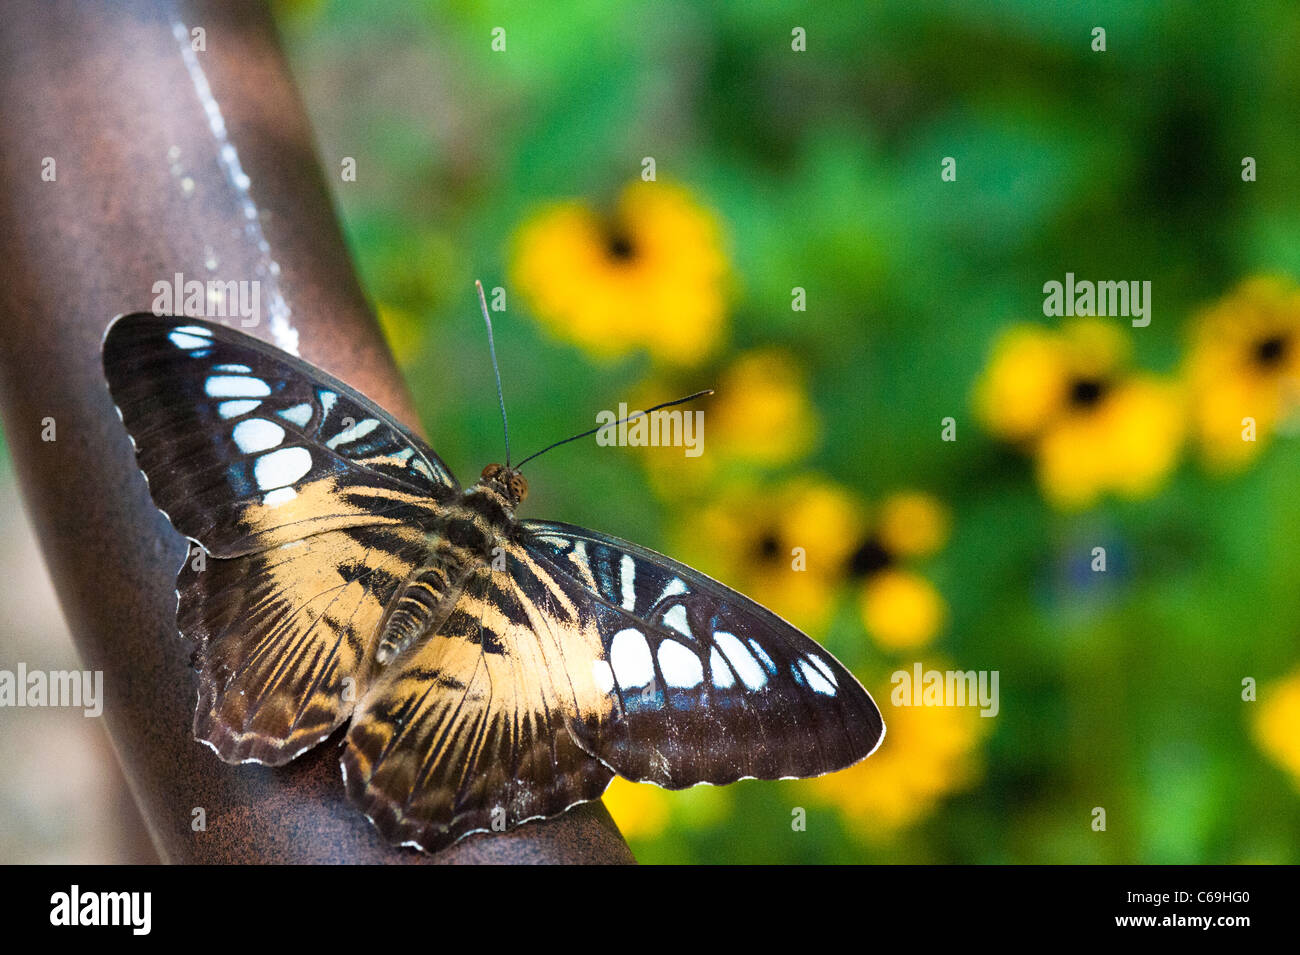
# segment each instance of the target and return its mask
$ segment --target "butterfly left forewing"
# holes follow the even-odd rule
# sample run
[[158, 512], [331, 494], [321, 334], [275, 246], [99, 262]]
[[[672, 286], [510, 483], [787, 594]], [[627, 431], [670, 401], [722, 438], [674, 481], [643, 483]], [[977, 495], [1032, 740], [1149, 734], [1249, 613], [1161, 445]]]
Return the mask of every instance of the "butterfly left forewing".
[[564, 523], [523, 521], [520, 542], [529, 554], [580, 583], [586, 595], [585, 615], [600, 634], [601, 655], [587, 662], [609, 694], [608, 715], [579, 723], [581, 744], [622, 776], [674, 788], [748, 778], [809, 777], [841, 769], [871, 754], [883, 738], [885, 728], [878, 708], [860, 683], [829, 653], [791, 625], [739, 593], [678, 562], [636, 545]]
[[106, 332], [102, 361], [113, 400], [132, 439], [154, 501], [178, 530], [218, 557], [238, 556], [331, 530], [362, 525], [411, 523], [423, 520], [432, 506], [455, 496], [460, 487], [437, 455], [365, 396], [307, 363], [233, 329], [191, 318], [132, 314], [116, 319]]
[[195, 656], [201, 675], [194, 734], [228, 761], [286, 762], [346, 721], [371, 676], [375, 643], [389, 602], [413, 569], [428, 559], [439, 507], [460, 488], [437, 455], [361, 394], [315, 367], [238, 331], [199, 319], [135, 314], [115, 319], [104, 337], [103, 365], [112, 396], [133, 443], [152, 496], [179, 531], [202, 545], [188, 554], [178, 580], [178, 627], [199, 644]]

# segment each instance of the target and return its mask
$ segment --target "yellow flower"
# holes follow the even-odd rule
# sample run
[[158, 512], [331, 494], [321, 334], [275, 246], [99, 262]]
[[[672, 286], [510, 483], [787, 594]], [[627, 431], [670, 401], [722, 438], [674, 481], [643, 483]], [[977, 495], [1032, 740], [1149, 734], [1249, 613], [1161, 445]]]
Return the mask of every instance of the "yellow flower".
[[862, 622], [869, 635], [884, 649], [894, 651], [919, 648], [931, 642], [942, 628], [947, 616], [947, 605], [935, 587], [924, 576], [899, 565], [902, 559], [928, 556], [941, 548], [947, 539], [949, 518], [946, 509], [932, 496], [921, 492], [907, 491], [894, 494], [886, 498], [870, 531], [853, 549], [844, 565], [847, 578], [860, 584], [858, 599]]
[[695, 365], [713, 351], [723, 335], [729, 269], [717, 221], [682, 188], [664, 183], [635, 182], [623, 191], [612, 216], [603, 217], [581, 202], [563, 202], [544, 209], [523, 225], [516, 236], [512, 258], [512, 279], [538, 319], [559, 337], [575, 343], [594, 356], [609, 359], [643, 347], [660, 362]]
[[1283, 680], [1264, 689], [1257, 707], [1253, 728], [1257, 743], [1265, 753], [1290, 775], [1293, 784], [1300, 792], [1300, 669]]
[[922, 557], [931, 555], [945, 544], [948, 536], [949, 518], [946, 510], [933, 496], [919, 492], [901, 492], [888, 497], [881, 506], [878, 522], [878, 534], [884, 546], [896, 554], [909, 557]]
[[1182, 399], [1176, 386], [1145, 375], [1103, 387], [1103, 393], [1088, 410], [1071, 412], [1043, 436], [1038, 448], [1038, 476], [1045, 493], [1057, 505], [1066, 508], [1087, 507], [1100, 493], [1109, 490], [1130, 498], [1143, 497], [1155, 492], [1176, 463], [1185, 433], [1185, 417]]
[[895, 651], [914, 649], [929, 643], [943, 626], [947, 612], [946, 604], [932, 584], [922, 576], [909, 571], [889, 569], [873, 575], [864, 583], [861, 593], [861, 609], [864, 625], [879, 645], [888, 650]]
[[[1300, 291], [1292, 281], [1279, 277], [1258, 277], [1242, 282], [1232, 293], [1203, 312], [1195, 323], [1185, 373], [1191, 390], [1193, 426], [1205, 463], [1213, 470], [1223, 472], [1239, 469], [1251, 461], [1270, 437], [1300, 406]], [[1254, 440], [1247, 440], [1249, 421], [1254, 420]]]
[[887, 686], [872, 693], [883, 711], [888, 734], [879, 750], [869, 758], [848, 769], [807, 782], [815, 798], [838, 806], [850, 827], [866, 837], [881, 838], [918, 821], [931, 812], [942, 797], [972, 782], [980, 770], [976, 749], [991, 720], [981, 718], [975, 706], [891, 706], [892, 687]]
[[843, 489], [819, 478], [805, 478], [771, 489], [743, 488], [726, 491], [687, 522], [677, 548], [688, 560], [804, 629], [819, 629], [826, 621], [854, 542], [860, 536], [861, 518], [857, 505]]
[[1176, 464], [1187, 429], [1180, 387], [1154, 376], [1136, 374], [1127, 369], [1128, 341], [1114, 324], [1095, 319], [1080, 319], [1053, 333], [1030, 325], [1014, 328], [1001, 339], [975, 390], [976, 412], [993, 435], [1022, 444], [1036, 459], [1039, 484], [1052, 503], [1065, 508], [1086, 507], [1107, 491], [1135, 498], [1153, 493]]
[[1036, 436], [1057, 412], [1063, 398], [1062, 386], [1068, 375], [1065, 350], [1058, 336], [1037, 326], [1021, 325], [1010, 329], [996, 344], [993, 355], [976, 389], [976, 411], [983, 424], [993, 434], [1006, 440], [1018, 441]]
[[777, 467], [800, 460], [815, 445], [821, 424], [807, 393], [805, 372], [793, 355], [782, 349], [759, 349], [739, 355], [716, 379], [696, 372], [670, 383], [660, 376], [638, 389], [636, 407], [649, 407], [681, 393], [707, 386], [715, 387], [715, 394], [704, 400], [702, 454], [690, 458], [678, 449], [648, 448], [644, 453], [650, 480], [660, 495], [679, 498], [700, 487], [731, 465]]
[[727, 490], [689, 515], [675, 545], [687, 561], [747, 594], [804, 630], [821, 630], [847, 582], [857, 587], [864, 626], [880, 645], [891, 650], [915, 648], [930, 642], [942, 628], [948, 611], [945, 602], [928, 580], [897, 564], [902, 559], [930, 554], [947, 540], [948, 512], [932, 496], [917, 492], [902, 492], [888, 497], [874, 526], [865, 521], [859, 504], [843, 489], [818, 477], [803, 477], [772, 488], [741, 486]]
[[716, 396], [710, 407], [708, 418], [712, 433], [713, 452], [770, 466], [787, 464], [801, 457], [812, 448], [819, 425], [807, 394], [804, 372], [792, 355], [780, 349], [763, 349], [740, 355], [723, 374], [716, 388]]
[[377, 318], [382, 332], [398, 363], [405, 366], [417, 359], [423, 335], [423, 330], [418, 320], [411, 312], [384, 302], [378, 302], [376, 308]]
[[615, 777], [603, 796], [603, 802], [621, 831], [629, 839], [647, 838], [659, 835], [668, 825], [670, 813], [670, 796], [666, 791], [650, 783], [634, 783], [620, 777]]

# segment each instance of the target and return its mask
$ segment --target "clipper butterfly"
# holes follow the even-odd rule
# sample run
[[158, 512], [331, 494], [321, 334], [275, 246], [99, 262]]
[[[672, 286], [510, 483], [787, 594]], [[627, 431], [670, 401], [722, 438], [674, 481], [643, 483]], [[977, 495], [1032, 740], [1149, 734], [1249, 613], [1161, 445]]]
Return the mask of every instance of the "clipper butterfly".
[[341, 760], [347, 795], [390, 841], [434, 852], [473, 832], [506, 829], [600, 797], [614, 774], [674, 789], [746, 778], [806, 777], [841, 769], [871, 754], [884, 736], [880, 710], [855, 678], [818, 644], [765, 608], [691, 568], [645, 548], [568, 524], [515, 518], [528, 486], [518, 469], [494, 464], [464, 488], [434, 451], [357, 391], [299, 359], [225, 326], [188, 318], [133, 314], [117, 318], [104, 336], [103, 361], [108, 385], [156, 504], [179, 531], [203, 549], [205, 561], [186, 561], [178, 577], [178, 629], [197, 644], [198, 694], [193, 734], [229, 763], [285, 764], [347, 724]]

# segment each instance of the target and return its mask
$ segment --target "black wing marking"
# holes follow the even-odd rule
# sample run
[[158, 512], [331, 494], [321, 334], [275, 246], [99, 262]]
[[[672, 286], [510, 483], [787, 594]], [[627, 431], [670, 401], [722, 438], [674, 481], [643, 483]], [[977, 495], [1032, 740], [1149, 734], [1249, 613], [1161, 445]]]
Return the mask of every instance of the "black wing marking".
[[678, 789], [701, 782], [726, 783], [742, 778], [807, 777], [841, 769], [870, 755], [885, 736], [879, 707], [849, 671], [810, 638], [760, 605], [685, 565], [636, 545], [564, 523], [522, 521], [520, 542], [526, 551], [579, 583], [588, 598], [582, 605], [584, 624], [598, 631], [603, 655], [587, 662], [612, 701], [608, 716], [596, 714], [576, 727], [585, 748], [626, 778]]
[[329, 530], [361, 525], [421, 522], [431, 504], [449, 499], [459, 489], [453, 475], [436, 454], [369, 399], [310, 365], [242, 333], [197, 319], [136, 313], [118, 318], [106, 332], [102, 357], [109, 386], [155, 500], [177, 529], [217, 557], [239, 556]]

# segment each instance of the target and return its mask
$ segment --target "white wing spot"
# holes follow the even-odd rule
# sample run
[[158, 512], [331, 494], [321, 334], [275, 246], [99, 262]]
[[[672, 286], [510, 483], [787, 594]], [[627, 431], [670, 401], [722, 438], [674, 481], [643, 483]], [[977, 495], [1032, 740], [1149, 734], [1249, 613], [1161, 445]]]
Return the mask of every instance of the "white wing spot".
[[675, 576], [669, 583], [659, 598], [660, 602], [670, 597], [688, 593], [688, 589], [682, 580]]
[[635, 578], [635, 562], [630, 555], [624, 554], [621, 559], [620, 569], [622, 596], [622, 605], [625, 610], [634, 611], [636, 607]]
[[693, 637], [689, 624], [685, 608], [682, 604], [674, 604], [663, 617], [663, 622], [687, 637]]
[[251, 367], [241, 364], [221, 364], [213, 367], [213, 371], [246, 374], [251, 373]]
[[259, 400], [234, 400], [221, 402], [218, 406], [218, 413], [224, 420], [240, 416], [258, 408], [263, 403]]
[[610, 645], [609, 658], [615, 676], [620, 687], [626, 689], [646, 686], [654, 680], [654, 670], [652, 657], [644, 636], [639, 630], [628, 628], [616, 633]]
[[718, 631], [715, 635], [715, 639], [721, 648], [727, 660], [746, 687], [750, 690], [758, 690], [766, 684], [767, 677], [762, 668], [737, 637], [730, 632]]
[[284, 487], [269, 492], [263, 496], [263, 504], [269, 507], [273, 507], [290, 502], [297, 498], [297, 491], [291, 487]]
[[278, 446], [284, 440], [285, 432], [283, 428], [271, 421], [260, 418], [250, 418], [239, 422], [232, 431], [232, 439], [241, 452], [249, 454], [265, 451]]
[[254, 464], [254, 475], [259, 488], [265, 491], [288, 486], [299, 480], [311, 470], [312, 460], [310, 452], [305, 447], [289, 447], [270, 452], [258, 458]]
[[168, 337], [176, 347], [183, 350], [188, 350], [211, 345], [210, 339], [187, 334], [178, 330], [170, 333]]
[[337, 394], [329, 390], [320, 390], [319, 397], [322, 408], [322, 420], [328, 417], [333, 407], [337, 400]]
[[838, 686], [838, 681], [834, 673], [827, 663], [816, 654], [810, 653], [808, 658], [822, 673], [829, 682], [834, 686]]
[[380, 422], [374, 418], [367, 418], [342, 431], [326, 442], [326, 446], [331, 449], [337, 449], [343, 445], [349, 444], [369, 434], [379, 426]]
[[816, 692], [833, 697], [836, 692], [835, 688], [818, 669], [805, 660], [800, 660], [798, 664], [810, 687]]
[[762, 662], [764, 666], [770, 674], [775, 674], [777, 670], [776, 665], [758, 642], [752, 638], [748, 638], [749, 645]]
[[308, 403], [301, 403], [277, 412], [283, 418], [300, 427], [306, 427], [311, 418], [312, 412], [312, 406]]
[[612, 691], [615, 683], [614, 674], [609, 663], [604, 660], [597, 659], [592, 661], [592, 675], [594, 683], [600, 692], [607, 694]]
[[201, 336], [207, 338], [211, 338], [212, 334], [211, 330], [204, 327], [193, 325], [186, 325], [175, 328], [174, 332], [190, 335]]
[[265, 381], [255, 377], [214, 375], [207, 378], [205, 384], [205, 391], [208, 396], [222, 398], [242, 398], [265, 397], [271, 395], [271, 389]]
[[710, 664], [713, 686], [722, 689], [727, 689], [733, 686], [735, 682], [735, 677], [725, 661], [717, 646], [711, 647]]
[[699, 685], [703, 680], [703, 669], [701, 661], [692, 651], [675, 640], [665, 639], [660, 644], [658, 650], [659, 665], [665, 681], [668, 685], [680, 688], [692, 688]]

